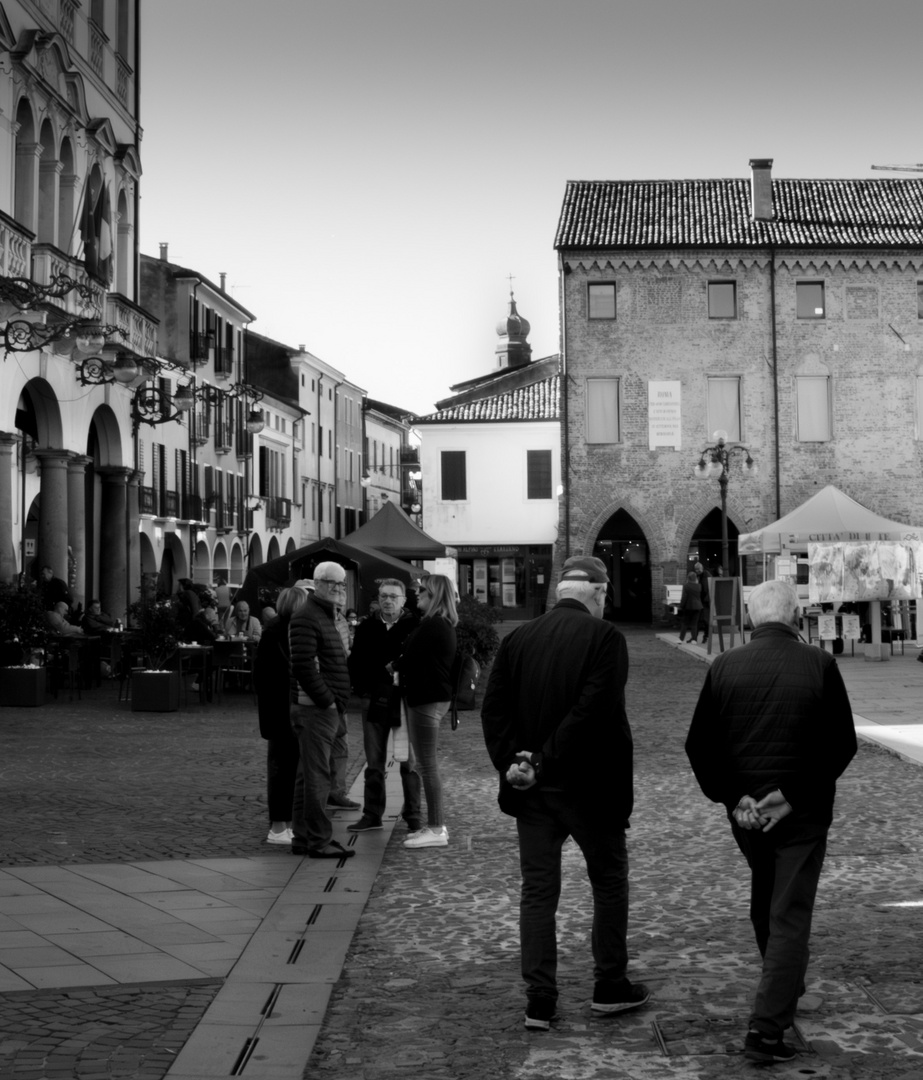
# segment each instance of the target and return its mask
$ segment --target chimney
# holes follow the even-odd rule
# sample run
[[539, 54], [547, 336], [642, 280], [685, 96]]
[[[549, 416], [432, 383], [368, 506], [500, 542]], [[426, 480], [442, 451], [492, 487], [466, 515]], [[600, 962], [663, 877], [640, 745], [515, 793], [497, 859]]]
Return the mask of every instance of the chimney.
[[163, 261], [168, 261], [168, 242], [162, 242], [159, 244], [160, 250], [160, 259]]
[[221, 291], [226, 293], [226, 272], [219, 272], [219, 286]]
[[774, 216], [773, 209], [771, 171], [774, 159], [750, 159], [751, 175], [751, 220], [756, 221], [772, 221]]

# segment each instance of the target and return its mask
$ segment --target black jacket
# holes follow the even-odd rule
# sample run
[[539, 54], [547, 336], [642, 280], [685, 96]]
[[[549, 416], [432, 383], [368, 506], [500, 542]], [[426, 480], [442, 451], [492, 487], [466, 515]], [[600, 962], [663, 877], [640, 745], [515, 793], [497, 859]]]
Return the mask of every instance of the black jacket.
[[409, 706], [449, 701], [452, 695], [451, 670], [456, 651], [457, 641], [455, 629], [444, 617], [438, 615], [423, 618], [407, 639], [400, 657], [391, 664], [400, 674], [401, 693]]
[[408, 637], [416, 627], [418, 621], [408, 612], [404, 611], [396, 621], [389, 626], [377, 614], [365, 619], [357, 625], [348, 661], [348, 665], [354, 691], [360, 698], [371, 698], [369, 720], [387, 722], [389, 710], [399, 709], [399, 697], [394, 691], [393, 678], [385, 667], [399, 657]]
[[309, 697], [313, 704], [326, 709], [335, 704], [341, 712], [345, 712], [350, 696], [350, 682], [347, 666], [347, 655], [335, 623], [335, 609], [333, 605], [312, 595], [292, 618], [289, 627], [292, 702], [298, 702], [300, 693]]
[[731, 811], [745, 794], [758, 799], [778, 788], [792, 807], [794, 815], [811, 824], [830, 825], [837, 780], [856, 752], [857, 744], [850, 703], [836, 662], [831, 654], [800, 641], [796, 630], [779, 622], [758, 626], [748, 644], [718, 656], [706, 676], [686, 742], [686, 752], [703, 793], [712, 801], [722, 803]]
[[254, 683], [257, 695], [260, 734], [265, 739], [276, 739], [292, 736], [290, 717], [290, 664], [288, 635], [289, 618], [277, 616], [267, 624], [258, 644], [254, 664]]
[[598, 814], [600, 828], [626, 828], [633, 806], [633, 741], [625, 709], [625, 688], [628, 672], [628, 652], [624, 637], [612, 624], [593, 616], [581, 602], [563, 598], [551, 611], [517, 629], [503, 640], [491, 670], [482, 710], [482, 724], [488, 752], [500, 775], [499, 805], [504, 812], [516, 816], [529, 793], [513, 789], [504, 776], [520, 750], [539, 754], [538, 785], [561, 790], [579, 804]]

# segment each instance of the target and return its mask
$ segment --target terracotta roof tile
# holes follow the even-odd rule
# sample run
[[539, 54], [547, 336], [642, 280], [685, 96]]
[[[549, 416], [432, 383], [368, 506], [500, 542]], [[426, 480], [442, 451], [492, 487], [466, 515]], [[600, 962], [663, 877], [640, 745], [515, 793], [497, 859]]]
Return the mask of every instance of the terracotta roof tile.
[[559, 394], [560, 388], [560, 376], [554, 376], [508, 392], [444, 408], [434, 413], [419, 418], [418, 423], [461, 422], [538, 421], [558, 420], [560, 416]]
[[772, 179], [774, 220], [752, 221], [750, 215], [750, 181], [742, 179], [715, 180], [603, 181], [568, 181], [554, 246], [561, 249], [735, 247], [863, 247], [923, 247], [923, 180], [874, 179], [860, 180], [818, 180]]

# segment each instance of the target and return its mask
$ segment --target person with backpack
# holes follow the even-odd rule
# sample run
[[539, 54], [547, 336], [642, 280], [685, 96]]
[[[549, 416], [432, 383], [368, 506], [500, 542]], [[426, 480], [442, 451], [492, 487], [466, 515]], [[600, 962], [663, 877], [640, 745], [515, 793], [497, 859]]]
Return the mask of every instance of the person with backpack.
[[449, 709], [453, 694], [452, 671], [457, 649], [456, 627], [458, 623], [453, 582], [445, 575], [430, 575], [422, 579], [417, 596], [417, 606], [422, 615], [420, 624], [408, 638], [400, 657], [389, 665], [389, 669], [399, 673], [401, 692], [406, 708], [410, 742], [422, 780], [427, 807], [427, 825], [404, 840], [404, 846], [412, 849], [448, 846], [448, 832], [444, 820], [443, 789], [437, 758], [438, 734], [441, 721]]

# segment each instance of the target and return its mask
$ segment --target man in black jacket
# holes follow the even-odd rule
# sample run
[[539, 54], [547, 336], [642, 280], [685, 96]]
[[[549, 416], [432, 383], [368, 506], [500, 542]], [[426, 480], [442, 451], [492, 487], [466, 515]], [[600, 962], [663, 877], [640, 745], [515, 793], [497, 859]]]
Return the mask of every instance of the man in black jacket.
[[[526, 1028], [546, 1031], [554, 1018], [557, 998], [555, 919], [561, 884], [561, 849], [571, 835], [584, 855], [594, 897], [592, 937], [595, 977], [592, 1011], [608, 1015], [644, 1004], [651, 996], [642, 984], [632, 985], [627, 977], [628, 865], [625, 834], [633, 804], [632, 738], [624, 706], [629, 657], [623, 634], [602, 618], [608, 581], [604, 563], [594, 557], [574, 557], [565, 562], [555, 608], [505, 637], [494, 660], [482, 710], [482, 724], [488, 752], [500, 775], [499, 808], [517, 819], [522, 880], [520, 911], [521, 967], [527, 990]], [[593, 778], [598, 762], [605, 762], [605, 784]]]
[[[385, 770], [388, 740], [393, 723], [400, 718], [400, 692], [385, 666], [399, 657], [405, 641], [418, 622], [404, 609], [406, 594], [404, 583], [397, 579], [383, 579], [378, 586], [379, 611], [357, 624], [349, 659], [349, 667], [353, 688], [361, 701], [364, 748], [366, 759], [362, 818], [346, 827], [349, 832], [363, 832], [383, 829], [382, 820], [386, 805]], [[411, 749], [409, 759], [399, 764], [404, 798], [402, 815], [410, 831], [420, 830], [421, 777], [417, 774]]]
[[342, 566], [334, 562], [322, 562], [316, 568], [314, 574], [314, 592], [292, 618], [289, 627], [291, 667], [291, 724], [299, 743], [303, 775], [296, 784], [292, 823], [292, 852], [315, 858], [340, 858], [353, 856], [355, 852], [332, 838], [332, 822], [325, 810], [333, 778], [332, 758], [335, 746], [344, 742], [346, 735], [345, 715], [350, 693], [346, 651], [336, 625], [336, 606], [344, 604], [346, 595], [346, 573]]
[[762, 1062], [789, 1060], [796, 1050], [783, 1042], [783, 1032], [792, 1025], [808, 963], [812, 912], [832, 817], [836, 782], [856, 752], [857, 744], [848, 696], [833, 656], [798, 639], [800, 605], [794, 588], [782, 581], [767, 581], [753, 589], [748, 606], [754, 631], [750, 643], [718, 656], [707, 675], [686, 741], [686, 752], [704, 795], [725, 805], [735, 839], [751, 869], [751, 919], [764, 963], [743, 1051], [749, 1059]]

